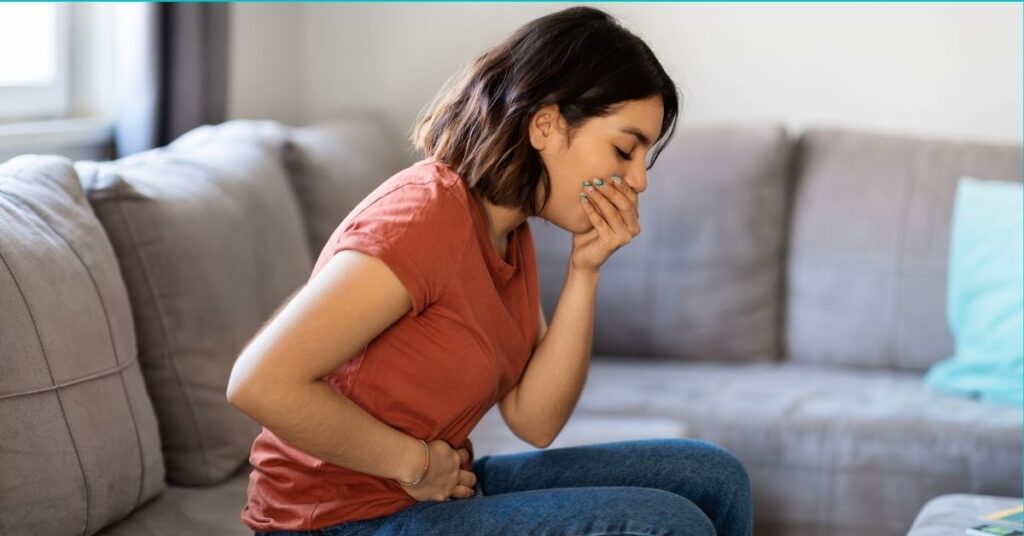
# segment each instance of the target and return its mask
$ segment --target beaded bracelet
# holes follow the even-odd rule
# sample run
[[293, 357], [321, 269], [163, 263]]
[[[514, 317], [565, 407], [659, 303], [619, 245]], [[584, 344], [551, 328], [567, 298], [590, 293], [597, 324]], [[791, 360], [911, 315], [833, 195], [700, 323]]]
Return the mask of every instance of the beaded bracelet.
[[427, 471], [429, 465], [430, 457], [429, 446], [424, 440], [420, 439], [421, 443], [423, 444], [427, 454], [426, 461], [422, 472], [417, 479], [412, 482], [407, 483], [399, 479], [394, 480], [398, 481], [401, 485], [409, 487], [414, 486], [420, 482], [425, 475]]

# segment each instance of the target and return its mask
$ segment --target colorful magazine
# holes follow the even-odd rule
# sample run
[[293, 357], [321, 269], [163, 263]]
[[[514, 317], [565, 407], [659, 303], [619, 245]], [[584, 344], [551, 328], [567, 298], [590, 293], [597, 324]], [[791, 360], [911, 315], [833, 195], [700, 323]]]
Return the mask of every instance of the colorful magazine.
[[983, 516], [978, 520], [990, 524], [1018, 530], [1024, 530], [1024, 501], [1022, 504], [994, 512]]
[[969, 536], [1024, 536], [1024, 532], [1014, 529], [992, 524], [980, 524], [966, 529], [966, 534]]

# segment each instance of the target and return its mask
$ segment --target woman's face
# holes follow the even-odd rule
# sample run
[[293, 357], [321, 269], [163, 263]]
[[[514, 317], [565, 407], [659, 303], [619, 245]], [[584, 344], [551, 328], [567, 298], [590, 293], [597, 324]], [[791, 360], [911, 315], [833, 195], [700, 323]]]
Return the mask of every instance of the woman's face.
[[642, 143], [640, 137], [628, 131], [634, 130], [650, 144], [656, 140], [661, 128], [663, 117], [663, 107], [660, 95], [643, 100], [627, 101], [614, 114], [590, 119], [575, 134], [569, 147], [566, 136], [566, 124], [555, 103], [536, 111], [529, 126], [531, 143], [539, 152], [550, 177], [552, 191], [547, 204], [539, 216], [566, 230], [578, 234], [590, 231], [593, 226], [579, 202], [579, 193], [584, 191], [583, 181], [599, 178], [609, 182], [611, 174], [618, 175], [639, 194], [647, 188], [646, 164], [650, 146]]

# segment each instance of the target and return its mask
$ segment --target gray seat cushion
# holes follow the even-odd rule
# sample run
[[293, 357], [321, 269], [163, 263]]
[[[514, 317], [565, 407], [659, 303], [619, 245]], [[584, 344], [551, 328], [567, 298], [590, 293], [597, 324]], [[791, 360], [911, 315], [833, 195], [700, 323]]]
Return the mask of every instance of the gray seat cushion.
[[189, 535], [252, 536], [253, 532], [241, 521], [240, 514], [246, 502], [248, 478], [253, 466], [246, 464], [226, 481], [214, 486], [204, 487], [187, 487], [171, 486], [161, 495], [137, 510], [125, 519], [101, 531], [98, 536], [185, 536]]
[[[611, 256], [602, 268], [593, 341], [595, 352], [678, 358], [682, 360], [774, 361], [779, 353], [779, 325], [782, 313], [782, 268], [786, 215], [785, 206], [791, 142], [781, 125], [680, 128], [648, 174], [648, 190], [639, 196], [641, 233], [632, 242]], [[529, 222], [535, 238], [542, 304], [550, 320], [563, 286], [571, 245], [570, 233], [537, 217]]]
[[89, 198], [116, 251], [132, 303], [143, 373], [159, 419], [168, 482], [180, 485], [210, 485], [224, 480], [246, 461], [260, 425], [226, 401], [226, 388], [233, 363], [244, 347], [284, 301], [308, 279], [312, 263], [300, 214], [282, 164], [285, 139], [280, 126], [269, 122], [232, 121], [221, 125], [198, 127], [169, 145], [111, 162], [76, 162]]
[[800, 140], [787, 277], [788, 296], [785, 340], [791, 360], [924, 371], [937, 361], [951, 355], [954, 350], [945, 308], [949, 230], [956, 183], [962, 173], [985, 179], [1021, 181], [1021, 148], [1019, 144], [970, 143], [881, 134], [833, 128], [806, 130]]
[[710, 441], [733, 451], [749, 470], [754, 488], [758, 535], [806, 529], [806, 534], [906, 534], [917, 511], [929, 499], [951, 489], [998, 495], [1021, 495], [1022, 409], [988, 406], [975, 401], [932, 392], [922, 386], [919, 373], [837, 367], [800, 363], [685, 363], [599, 356], [593, 359], [587, 383], [576, 410], [586, 414], [680, 419], [686, 426], [686, 436]]
[[164, 490], [164, 468], [156, 416], [140, 372], [129, 300], [113, 250], [86, 199], [70, 160], [55, 156], [24, 155], [0, 165], [0, 417], [0, 534], [92, 534]]

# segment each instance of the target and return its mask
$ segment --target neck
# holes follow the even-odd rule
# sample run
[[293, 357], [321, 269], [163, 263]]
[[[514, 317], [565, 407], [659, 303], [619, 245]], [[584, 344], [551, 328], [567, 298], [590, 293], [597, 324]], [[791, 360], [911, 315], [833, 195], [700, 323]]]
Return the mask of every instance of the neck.
[[504, 251], [507, 241], [509, 233], [528, 218], [522, 211], [492, 204], [488, 201], [478, 196], [477, 198], [483, 207], [491, 239], [499, 251]]

